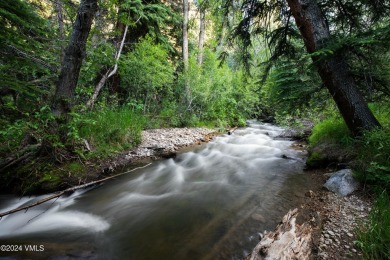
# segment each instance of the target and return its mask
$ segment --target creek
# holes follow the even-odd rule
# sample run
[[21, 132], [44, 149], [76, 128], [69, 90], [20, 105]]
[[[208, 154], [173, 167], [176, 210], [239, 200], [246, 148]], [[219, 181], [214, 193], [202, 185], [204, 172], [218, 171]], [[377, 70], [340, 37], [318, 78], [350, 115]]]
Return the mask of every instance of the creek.
[[[262, 124], [252, 121], [248, 127], [236, 130], [232, 135], [219, 136], [211, 142], [179, 155], [175, 158], [158, 161], [147, 167], [119, 177], [100, 186], [76, 192], [72, 194], [8, 216], [3, 217], [0, 222], [0, 245], [35, 245], [37, 249], [45, 249], [38, 252], [32, 252], [23, 248], [17, 252], [0, 252], [0, 258], [9, 259], [198, 259], [243, 259], [259, 241], [259, 232], [274, 229], [285, 213], [291, 208], [299, 206], [310, 183], [310, 179], [303, 171], [305, 157], [302, 152], [291, 148], [292, 141], [277, 138], [284, 129], [272, 125]], [[1, 195], [0, 200], [0, 213], [21, 206], [30, 204], [47, 196], [27, 197], [18, 198], [10, 195]]]

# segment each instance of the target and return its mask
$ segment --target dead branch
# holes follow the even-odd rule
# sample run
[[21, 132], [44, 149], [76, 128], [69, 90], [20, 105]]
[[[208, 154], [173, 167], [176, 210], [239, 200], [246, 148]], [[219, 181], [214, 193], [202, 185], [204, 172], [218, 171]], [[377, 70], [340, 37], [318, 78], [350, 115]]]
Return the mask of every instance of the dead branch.
[[228, 135], [231, 135], [238, 127], [237, 126], [233, 128], [229, 130], [228, 131]]
[[93, 108], [95, 102], [100, 92], [100, 91], [103, 87], [108, 79], [116, 73], [118, 68], [118, 62], [120, 58], [124, 44], [127, 35], [128, 29], [128, 25], [126, 25], [122, 40], [119, 49], [116, 54], [114, 67], [111, 71], [109, 70], [105, 73], [99, 82], [96, 86], [93, 94], [90, 100], [86, 103], [87, 108]]
[[80, 185], [78, 186], [72, 187], [56, 193], [50, 196], [40, 200], [32, 204], [14, 209], [6, 212], [0, 213], [0, 219], [5, 216], [14, 213], [24, 210], [26, 210], [35, 206], [42, 204], [55, 198], [57, 198], [65, 194], [67, 194], [76, 190], [88, 187], [93, 185], [98, 184], [116, 177], [132, 172], [139, 169], [144, 168], [150, 165], [152, 163], [150, 163], [144, 166], [135, 168], [129, 171], [128, 171], [118, 174], [99, 180]]
[[274, 232], [265, 233], [261, 240], [246, 259], [249, 260], [272, 259], [309, 259], [311, 251], [311, 227], [306, 222], [302, 225], [296, 224], [296, 219], [298, 212], [298, 208], [290, 211], [283, 217], [282, 223], [278, 225]]
[[34, 144], [36, 145], [31, 145], [27, 146], [20, 150], [14, 153], [3, 161], [0, 161], [0, 172], [2, 172], [14, 165], [27, 159], [35, 154], [36, 152], [40, 148], [41, 144]]
[[36, 57], [33, 56], [19, 49], [14, 46], [10, 45], [7, 46], [12, 49], [17, 55], [26, 59], [28, 59], [34, 62], [35, 63], [40, 65], [50, 70], [51, 72], [56, 73], [58, 70], [58, 68], [49, 64], [45, 61]]

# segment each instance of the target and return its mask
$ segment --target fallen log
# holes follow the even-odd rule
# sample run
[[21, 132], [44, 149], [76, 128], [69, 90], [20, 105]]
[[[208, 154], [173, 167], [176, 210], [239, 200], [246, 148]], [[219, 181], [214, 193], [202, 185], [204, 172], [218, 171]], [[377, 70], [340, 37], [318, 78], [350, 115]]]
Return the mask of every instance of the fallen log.
[[228, 135], [230, 135], [239, 127], [237, 126], [233, 128], [229, 130], [228, 131]]
[[65, 194], [67, 194], [76, 190], [88, 187], [93, 185], [98, 184], [113, 178], [132, 172], [139, 169], [144, 168], [150, 165], [152, 163], [150, 163], [144, 166], [135, 168], [129, 171], [128, 171], [118, 174], [99, 180], [80, 185], [66, 189], [62, 191], [56, 193], [50, 196], [40, 200], [32, 204], [20, 207], [6, 212], [0, 213], [0, 219], [5, 216], [14, 213], [24, 210], [26, 210], [35, 206], [42, 204], [55, 198], [57, 198]]
[[298, 212], [298, 208], [290, 211], [283, 217], [282, 223], [278, 225], [275, 231], [265, 233], [261, 240], [252, 251], [250, 255], [245, 259], [248, 260], [275, 259], [310, 259], [311, 249], [311, 227], [307, 224], [300, 225], [296, 224], [296, 219]]

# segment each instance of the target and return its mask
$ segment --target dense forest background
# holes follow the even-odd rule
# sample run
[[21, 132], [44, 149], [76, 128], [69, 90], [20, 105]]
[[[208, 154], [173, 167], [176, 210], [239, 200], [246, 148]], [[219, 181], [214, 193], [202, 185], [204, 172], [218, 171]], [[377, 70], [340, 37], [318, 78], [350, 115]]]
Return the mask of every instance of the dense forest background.
[[367, 185], [378, 191], [390, 188], [390, 51], [390, 2], [373, 0], [286, 0], [181, 0], [1, 0], [0, 6], [0, 166], [2, 187], [4, 191], [33, 192], [50, 182], [55, 188], [62, 184], [63, 176], [71, 172], [82, 172], [86, 162], [101, 160], [137, 145], [140, 141], [141, 130], [149, 128], [199, 126], [223, 128], [245, 125], [245, 119], [257, 118], [295, 127], [302, 130], [309, 124], [315, 125], [309, 140], [312, 150], [308, 163], [314, 167], [324, 161], [323, 155], [330, 146], [343, 158], [351, 162], [352, 167]]

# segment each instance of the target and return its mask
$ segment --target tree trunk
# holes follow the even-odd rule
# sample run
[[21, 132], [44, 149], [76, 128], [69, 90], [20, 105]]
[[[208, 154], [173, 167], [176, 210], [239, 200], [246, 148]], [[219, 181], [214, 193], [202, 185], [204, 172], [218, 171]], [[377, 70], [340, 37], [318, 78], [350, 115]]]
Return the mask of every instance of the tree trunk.
[[184, 101], [187, 107], [187, 110], [191, 109], [190, 108], [191, 93], [188, 78], [189, 57], [188, 42], [188, 31], [189, 9], [189, 4], [188, 0], [183, 0], [183, 26], [182, 31], [183, 40], [182, 51], [184, 68], [185, 82], [185, 86]]
[[[335, 55], [320, 62], [318, 56], [313, 56], [313, 60], [316, 65], [320, 77], [332, 96], [350, 131], [355, 135], [361, 134], [363, 130], [369, 130], [380, 125], [377, 120], [369, 109], [362, 95], [358, 89], [354, 80], [350, 74], [346, 63], [341, 54], [335, 54]], [[322, 13], [315, 0], [287, 0], [289, 6], [291, 10], [304, 41], [306, 48], [309, 53], [313, 53], [321, 49], [330, 39], [330, 33]]]
[[61, 53], [60, 60], [61, 64], [63, 63], [64, 59], [64, 47], [63, 49], [65, 38], [64, 22], [63, 17], [63, 5], [62, 0], [56, 0], [55, 3], [55, 8], [57, 13], [58, 27], [59, 36], [61, 49]]
[[182, 50], [184, 69], [185, 73], [189, 72], [188, 71], [189, 51], [188, 50], [188, 30], [189, 10], [189, 5], [188, 0], [183, 0], [183, 19], [182, 38], [183, 36]]
[[197, 59], [197, 62], [200, 66], [203, 62], [204, 46], [205, 36], [205, 12], [204, 8], [200, 8], [200, 21], [199, 40], [199, 45], [198, 47], [199, 51]]
[[55, 93], [54, 99], [52, 105], [52, 111], [55, 116], [60, 117], [66, 117], [73, 104], [74, 95], [83, 59], [85, 55], [86, 43], [91, 27], [95, 12], [97, 11], [97, 0], [81, 0], [76, 19], [73, 25], [73, 28], [69, 44], [65, 50], [65, 55]]

